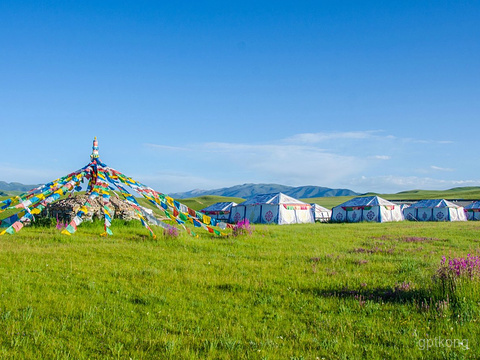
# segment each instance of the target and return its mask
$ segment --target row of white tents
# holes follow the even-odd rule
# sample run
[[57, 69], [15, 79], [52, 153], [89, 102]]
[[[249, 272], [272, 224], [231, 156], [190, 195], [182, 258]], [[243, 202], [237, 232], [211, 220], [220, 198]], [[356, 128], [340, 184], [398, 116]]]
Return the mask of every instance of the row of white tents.
[[323, 208], [318, 205], [314, 207], [310, 204], [308, 204], [281, 193], [274, 193], [254, 196], [239, 204], [233, 202], [227, 203], [216, 203], [200, 211], [207, 215], [220, 219], [227, 220], [231, 223], [237, 223], [247, 218], [252, 223], [273, 223], [278, 224], [311, 223], [315, 222], [315, 217], [318, 211], [318, 218], [323, 217], [328, 221], [330, 217], [328, 209]]
[[219, 220], [235, 223], [247, 219], [252, 223], [272, 223], [277, 224], [312, 223], [316, 221], [351, 222], [383, 222], [408, 220], [419, 221], [455, 221], [480, 220], [480, 201], [474, 202], [465, 208], [444, 199], [436, 200], [421, 200], [409, 206], [395, 204], [377, 196], [357, 197], [350, 200], [329, 210], [317, 204], [309, 204], [281, 193], [254, 196], [239, 204], [232, 202], [223, 202], [214, 204], [200, 211]]
[[463, 207], [446, 200], [442, 199], [421, 200], [408, 206], [395, 204], [389, 201], [376, 196], [360, 197], [352, 199], [332, 209], [332, 221], [341, 222], [358, 222], [362, 221], [381, 222], [409, 220], [416, 221], [466, 221], [469, 217], [469, 211]]

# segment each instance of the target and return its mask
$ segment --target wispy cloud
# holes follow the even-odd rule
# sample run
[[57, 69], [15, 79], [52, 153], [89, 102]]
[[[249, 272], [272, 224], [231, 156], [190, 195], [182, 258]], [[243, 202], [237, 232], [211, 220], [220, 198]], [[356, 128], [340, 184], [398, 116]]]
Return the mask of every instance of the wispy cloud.
[[[359, 191], [372, 191], [405, 190], [411, 188], [436, 188], [442, 186], [456, 186], [459, 182], [409, 176], [422, 173], [419, 169], [428, 170], [429, 174], [454, 171], [448, 167], [426, 165], [419, 167], [422, 162], [444, 160], [444, 156], [438, 156], [438, 142], [428, 140], [413, 142], [412, 140], [384, 134], [381, 130], [301, 134], [297, 134], [290, 137], [267, 143], [251, 143], [211, 142], [173, 146], [145, 144], [148, 148], [157, 151], [176, 151], [174, 167], [181, 172], [192, 175], [167, 177], [165, 181], [175, 185], [175, 191], [181, 191], [177, 185], [186, 184], [184, 190], [190, 190], [194, 188], [213, 188], [213, 184], [221, 186], [228, 186], [246, 182], [272, 182], [290, 185], [302, 185], [311, 184], [332, 187], [346, 187]], [[403, 169], [407, 172], [406, 176], [385, 175], [389, 173], [397, 173]], [[368, 174], [369, 178], [363, 178], [360, 174]], [[165, 167], [165, 157], [161, 160]], [[187, 165], [181, 167], [182, 162]], [[416, 171], [411, 164], [415, 164]]]
[[218, 153], [232, 161], [235, 167], [251, 173], [260, 178], [277, 179], [284, 179], [293, 184], [302, 184], [306, 182], [321, 183], [333, 183], [340, 178], [351, 175], [364, 168], [367, 164], [366, 160], [354, 157], [335, 154], [310, 146], [276, 144], [262, 145], [219, 143], [208, 143], [203, 145], [207, 151]]
[[[211, 182], [237, 184], [241, 182], [274, 182], [291, 185], [322, 184], [333, 185], [342, 178], [351, 176], [366, 169], [369, 163], [369, 159], [350, 155], [337, 154], [314, 146], [284, 143], [280, 141], [273, 144], [258, 144], [214, 142], [192, 145], [184, 157], [177, 153], [176, 156], [177, 162], [181, 162], [193, 153], [201, 160], [195, 163], [201, 178], [190, 179], [190, 183], [197, 183], [194, 187], [207, 186], [207, 181], [202, 181], [210, 176]], [[183, 178], [176, 176], [176, 180], [171, 182], [181, 182]]]
[[195, 188], [206, 190], [228, 186], [232, 186], [236, 184], [235, 182], [229, 182], [222, 179], [217, 179], [214, 177], [207, 177], [199, 176], [191, 172], [157, 172], [153, 174], [137, 174], [136, 178], [143, 183], [148, 184], [157, 190], [163, 192], [175, 192], [191, 190]]
[[175, 151], [187, 151], [190, 150], [186, 147], [180, 147], [164, 145], [159, 144], [145, 143], [144, 146], [147, 146], [145, 147], [158, 150]]
[[451, 168], [445, 168], [432, 165], [433, 166], [430, 166], [431, 169], [436, 171], [447, 172], [452, 172], [455, 170]]
[[405, 143], [427, 144], [443, 144], [445, 145], [450, 144], [454, 144], [454, 141], [448, 140], [440, 140], [424, 139], [406, 138], [402, 138], [398, 140], [400, 140]]
[[372, 158], [380, 160], [390, 160], [391, 158], [391, 156], [383, 155], [376, 155], [372, 157]]
[[360, 191], [372, 191], [389, 193], [390, 192], [397, 192], [407, 190], [420, 189], [441, 190], [455, 187], [470, 186], [480, 186], [480, 180], [450, 180], [436, 179], [428, 177], [404, 176], [385, 175], [383, 176], [374, 176], [370, 177], [364, 176], [358, 178], [354, 178], [349, 181], [349, 184]]
[[293, 143], [300, 143], [311, 144], [320, 143], [333, 140], [353, 140], [373, 138], [377, 134], [383, 132], [380, 130], [372, 130], [370, 131], [361, 131], [339, 132], [327, 132], [309, 133], [297, 134], [284, 140]]
[[411, 138], [401, 138], [393, 135], [385, 134], [385, 130], [368, 130], [366, 131], [357, 131], [335, 132], [326, 132], [308, 133], [296, 134], [284, 140], [287, 142], [295, 143], [314, 144], [323, 143], [331, 141], [347, 141], [370, 140], [381, 141], [379, 140], [397, 141], [405, 143], [430, 144], [451, 144], [455, 142], [448, 140], [421, 139]]

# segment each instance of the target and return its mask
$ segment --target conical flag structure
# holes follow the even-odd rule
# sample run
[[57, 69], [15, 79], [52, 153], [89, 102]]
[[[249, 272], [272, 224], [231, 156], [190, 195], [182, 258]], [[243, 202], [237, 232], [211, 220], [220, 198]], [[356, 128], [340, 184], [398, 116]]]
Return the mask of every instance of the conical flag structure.
[[[17, 196], [0, 201], [0, 227], [5, 228], [0, 235], [17, 233], [28, 222], [34, 219], [34, 215], [39, 214], [47, 205], [57, 201], [65, 194], [83, 190], [81, 184], [88, 180], [88, 185], [86, 190], [88, 197], [85, 203], [77, 210], [74, 217], [61, 234], [70, 235], [75, 233], [92, 204], [93, 198], [102, 197], [104, 220], [104, 232], [100, 235], [105, 236], [114, 234], [110, 229], [113, 211], [110, 201], [112, 195], [124, 201], [133, 208], [142, 225], [150, 232], [151, 236], [156, 237], [149, 224], [153, 224], [168, 230], [174, 227], [165, 223], [155, 217], [139, 204], [128, 188], [145, 198], [164, 213], [166, 217], [172, 220], [191, 235], [197, 235], [185, 224], [189, 223], [196, 227], [200, 227], [211, 233], [218, 235], [225, 235], [219, 230], [224, 230], [228, 225], [223, 222], [218, 222], [202, 213], [191, 209], [168, 196], [158, 192], [147, 186], [106, 165], [100, 160], [98, 150], [98, 142], [95, 136], [92, 149], [91, 161], [84, 167], [74, 172]], [[6, 211], [10, 215], [2, 220], [1, 213]]]

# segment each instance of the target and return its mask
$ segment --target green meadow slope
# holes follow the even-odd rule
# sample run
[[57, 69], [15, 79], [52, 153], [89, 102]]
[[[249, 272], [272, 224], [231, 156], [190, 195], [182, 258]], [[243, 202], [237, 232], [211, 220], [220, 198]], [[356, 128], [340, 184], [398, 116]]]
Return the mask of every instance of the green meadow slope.
[[185, 199], [178, 199], [178, 201], [193, 209], [198, 211], [215, 203], [220, 202], [233, 202], [240, 203], [244, 201], [245, 199], [234, 197], [228, 197], [212, 195], [207, 195], [203, 196]]
[[[458, 188], [454, 188], [447, 190], [414, 190], [401, 192], [393, 194], [382, 194], [372, 193], [364, 194], [364, 196], [371, 195], [377, 195], [388, 200], [411, 200], [434, 199], [455, 199], [476, 200], [480, 200], [480, 187], [460, 187]], [[341, 197], [326, 197], [305, 199], [301, 199], [302, 201], [310, 203], [316, 203], [325, 207], [331, 208], [351, 199], [354, 196], [349, 196], [347, 197], [343, 196]]]

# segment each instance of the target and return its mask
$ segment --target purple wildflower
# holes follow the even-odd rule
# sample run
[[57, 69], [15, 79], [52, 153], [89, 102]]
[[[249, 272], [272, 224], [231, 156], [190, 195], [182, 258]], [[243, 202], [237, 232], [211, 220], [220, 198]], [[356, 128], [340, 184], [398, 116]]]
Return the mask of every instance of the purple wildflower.
[[437, 272], [438, 277], [442, 279], [449, 277], [455, 277], [453, 278], [463, 277], [467, 277], [471, 279], [480, 278], [480, 256], [475, 256], [468, 254], [466, 258], [462, 257], [458, 258], [447, 259], [446, 256], [442, 256], [441, 264]]
[[169, 228], [164, 229], [164, 231], [163, 232], [165, 237], [174, 238], [178, 237], [178, 229], [172, 226], [167, 227]]
[[67, 227], [67, 223], [66, 222], [64, 223], [60, 221], [59, 220], [58, 215], [57, 213], [56, 220], [56, 226], [57, 230], [61, 230]]
[[251, 235], [253, 231], [253, 229], [248, 219], [243, 219], [245, 220], [240, 221], [233, 227], [233, 231], [232, 235], [236, 237], [242, 235]]
[[405, 282], [399, 283], [401, 284], [397, 283], [395, 286], [395, 291], [400, 291], [404, 292], [408, 291], [412, 289], [412, 284], [409, 282], [403, 281]]

